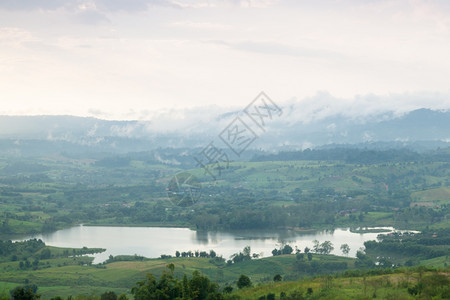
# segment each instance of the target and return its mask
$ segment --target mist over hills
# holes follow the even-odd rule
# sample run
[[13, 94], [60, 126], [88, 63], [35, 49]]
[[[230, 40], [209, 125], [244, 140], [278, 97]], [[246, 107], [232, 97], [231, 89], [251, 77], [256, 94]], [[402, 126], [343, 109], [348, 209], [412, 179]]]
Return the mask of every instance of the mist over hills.
[[[56, 153], [90, 153], [101, 152], [120, 153], [148, 151], [160, 148], [202, 148], [217, 137], [220, 132], [239, 114], [238, 113], [212, 114], [209, 120], [194, 116], [190, 119], [182, 118], [182, 122], [176, 118], [164, 120], [173, 124], [170, 130], [160, 130], [164, 125], [154, 121], [110, 121], [87, 117], [65, 116], [0, 116], [0, 153], [5, 154], [30, 155], [40, 155]], [[250, 148], [268, 151], [305, 149], [310, 148], [326, 148], [350, 145], [354, 147], [379, 148], [406, 147], [417, 150], [431, 149], [448, 146], [450, 142], [450, 111], [423, 109], [414, 110], [404, 114], [397, 114], [391, 111], [350, 118], [340, 113], [318, 118], [313, 116], [307, 119], [303, 116], [296, 117], [295, 108], [287, 107], [280, 118], [271, 120], [264, 134], [260, 134]]]
[[332, 144], [379, 144], [385, 142], [393, 142], [397, 144], [411, 145], [420, 141], [449, 142], [450, 132], [450, 111], [435, 111], [427, 109], [420, 109], [409, 112], [403, 115], [397, 116], [391, 112], [369, 116], [363, 119], [359, 118], [352, 119], [340, 115], [336, 115], [308, 123], [296, 122], [290, 126], [284, 129], [283, 136], [288, 137], [284, 145], [292, 143], [297, 147], [299, 142], [303, 141], [302, 148], [311, 148]]

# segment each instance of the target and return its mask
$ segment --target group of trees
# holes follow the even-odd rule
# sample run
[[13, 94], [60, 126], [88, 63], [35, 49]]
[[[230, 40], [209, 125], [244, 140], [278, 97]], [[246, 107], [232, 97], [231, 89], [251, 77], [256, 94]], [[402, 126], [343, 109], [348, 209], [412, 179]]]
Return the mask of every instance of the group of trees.
[[219, 286], [216, 284], [211, 282], [209, 278], [200, 274], [201, 273], [195, 270], [190, 279], [185, 274], [182, 280], [177, 279], [174, 275], [174, 268], [173, 264], [169, 264], [167, 270], [162, 273], [158, 280], [151, 274], [147, 274], [146, 280], [137, 282], [135, 286], [131, 290], [135, 300], [164, 299], [212, 299], [223, 299], [223, 295], [219, 290]]
[[439, 229], [435, 230], [425, 230], [420, 233], [396, 233], [388, 235], [379, 235], [379, 242], [375, 241], [366, 241], [364, 244], [366, 252], [375, 256], [379, 256], [379, 253], [383, 253], [383, 256], [391, 254], [418, 258], [423, 259], [428, 259], [436, 257], [448, 255], [450, 248], [450, 229]]
[[217, 255], [215, 251], [214, 250], [210, 250], [209, 253], [205, 251], [201, 251], [195, 250], [197, 251], [192, 251], [188, 250], [190, 251], [182, 251], [184, 252], [176, 251], [175, 253], [175, 257], [192, 257], [211, 258], [215, 258]]
[[[312, 250], [314, 253], [321, 254], [330, 254], [334, 249], [334, 248], [333, 244], [329, 241], [325, 241], [322, 243], [316, 240], [313, 241], [313, 246]], [[287, 244], [278, 249], [276, 248], [272, 250], [272, 254], [273, 256], [289, 254], [293, 253], [294, 249], [289, 245]], [[347, 256], [350, 252], [350, 248], [348, 244], [342, 244], [340, 247], [341, 252], [345, 255]], [[311, 251], [311, 249], [307, 247], [305, 247], [304, 251], [306, 255], [307, 254]], [[300, 255], [301, 251], [298, 247], [297, 247], [296, 248], [295, 253]]]
[[[216, 264], [222, 264], [226, 260], [221, 256], [217, 256], [217, 253], [213, 250], [208, 251], [210, 252], [195, 250], [197, 251], [182, 251], [184, 252], [176, 251], [174, 256], [178, 258], [181, 257], [192, 257], [209, 258], [213, 259], [210, 261]], [[261, 255], [255, 253], [251, 253], [251, 246], [245, 246], [242, 251], [232, 254], [227, 262], [228, 265], [245, 261], [257, 258]], [[164, 254], [160, 256], [163, 259], [171, 258], [173, 256]]]
[[253, 258], [258, 258], [259, 256], [259, 254], [253, 253], [255, 254], [251, 254], [251, 247], [249, 246], [247, 246], [243, 248], [243, 251], [235, 253], [230, 257], [231, 259], [227, 261], [227, 264], [237, 263], [250, 260]]
[[318, 240], [314, 240], [313, 243], [313, 250], [315, 253], [322, 254], [327, 254], [332, 253], [330, 252], [334, 250], [334, 248], [333, 244], [329, 241], [325, 241], [322, 243], [321, 244]]
[[40, 295], [38, 294], [37, 293], [38, 288], [37, 286], [33, 284], [34, 285], [19, 286], [10, 291], [11, 299], [14, 300], [36, 300], [40, 299]]
[[293, 252], [293, 248], [289, 245], [285, 244], [287, 245], [285, 245], [279, 249], [275, 248], [276, 249], [272, 250], [272, 255], [275, 256], [280, 255], [291, 254]]
[[[41, 240], [33, 239], [29, 239], [31, 240], [13, 242], [10, 240], [4, 241], [0, 240], [0, 261], [10, 260], [12, 261], [16, 261], [20, 259], [25, 259], [33, 255], [34, 255], [38, 258], [44, 259], [48, 257], [51, 253], [49, 249], [45, 249], [45, 243]], [[35, 254], [41, 250], [40, 254]]]
[[[230, 286], [225, 286], [221, 292], [217, 283], [212, 283], [208, 277], [203, 275], [198, 271], [194, 271], [189, 279], [184, 273], [182, 280], [177, 279], [174, 275], [174, 265], [170, 263], [157, 280], [152, 274], [147, 274], [147, 279], [136, 283], [136, 284], [131, 290], [135, 300], [166, 299], [192, 299], [204, 300], [202, 299], [215, 300], [224, 299], [224, 295], [232, 292], [233, 288]], [[239, 289], [251, 287], [252, 283], [249, 277], [245, 275], [241, 275], [237, 280], [236, 284]]]
[[19, 263], [19, 267], [21, 270], [25, 270], [31, 268], [34, 270], [37, 270], [39, 265], [39, 259], [37, 258], [35, 258], [31, 264], [27, 257], [24, 261], [20, 261]]
[[[18, 267], [19, 270], [35, 270], [49, 268], [53, 265], [61, 266], [61, 262], [53, 259], [56, 258], [66, 258], [70, 256], [74, 258], [70, 260], [69, 264], [91, 264], [88, 257], [83, 257], [83, 255], [97, 253], [104, 251], [106, 249], [96, 248], [90, 248], [84, 247], [80, 249], [65, 249], [61, 251], [58, 250], [54, 251], [49, 247], [40, 239], [31, 239], [23, 241], [14, 241], [9, 240], [5, 241], [0, 240], [0, 263], [9, 261], [17, 263], [10, 266]], [[69, 261], [64, 261], [62, 264], [66, 265]]]

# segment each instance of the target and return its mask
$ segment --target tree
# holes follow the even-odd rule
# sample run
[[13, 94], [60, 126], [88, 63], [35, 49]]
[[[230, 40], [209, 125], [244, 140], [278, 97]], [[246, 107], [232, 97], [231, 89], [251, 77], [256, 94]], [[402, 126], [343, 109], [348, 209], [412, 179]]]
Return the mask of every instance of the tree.
[[36, 294], [37, 288], [35, 285], [31, 285], [33, 286], [29, 286], [17, 287], [10, 291], [11, 297], [14, 300], [35, 300], [40, 299], [40, 295]]
[[246, 246], [245, 248], [244, 246], [243, 252], [244, 256], [249, 257], [250, 257], [251, 252], [251, 248], [250, 246]]
[[328, 254], [333, 250], [334, 250], [333, 244], [329, 241], [325, 241], [320, 245], [319, 252], [323, 254]]
[[133, 294], [135, 300], [145, 300], [150, 298], [152, 294], [154, 294], [156, 290], [157, 286], [157, 282], [155, 278], [152, 274], [148, 273], [147, 276], [146, 280], [141, 281], [137, 282], [135, 286], [131, 289], [131, 293]]
[[179, 251], [178, 252], [177, 250], [175, 254], [177, 258], [181, 256], [179, 255], [181, 255]]
[[37, 258], [35, 258], [32, 264], [32, 265], [35, 271], [38, 267], [39, 263], [39, 259]]
[[242, 252], [239, 252], [232, 255], [230, 257], [234, 263], [238, 263], [243, 261], [250, 260], [252, 259], [250, 246], [245, 246]]
[[364, 219], [364, 216], [362, 212], [361, 212], [358, 217], [358, 218], [361, 223]]
[[320, 249], [320, 244], [318, 240], [314, 240], [313, 243], [313, 250], [315, 253], [319, 253]]
[[350, 252], [350, 248], [348, 244], [342, 244], [340, 247], [340, 249], [344, 255], [348, 256], [349, 252]]
[[304, 252], [307, 254], [310, 252], [310, 248], [306, 247], [305, 246]]
[[365, 254], [363, 250], [359, 249], [356, 254], [357, 258], [357, 259], [355, 262], [355, 266], [359, 268], [373, 268], [375, 265], [373, 261]]
[[100, 297], [101, 299], [102, 300], [117, 300], [117, 296], [115, 292], [111, 291], [103, 293]]
[[285, 245], [282, 249], [282, 254], [291, 254], [293, 252], [293, 248], [289, 245]]
[[51, 258], [51, 253], [50, 249], [46, 248], [44, 249], [43, 249], [40, 255], [40, 258], [43, 259], [47, 259]]
[[172, 275], [174, 272], [175, 267], [173, 263], [171, 263], [166, 266], [171, 272]]
[[197, 270], [193, 272], [193, 276], [189, 281], [189, 289], [190, 299], [215, 299], [213, 296], [217, 294], [218, 289], [218, 285], [210, 282], [210, 280], [208, 277], [204, 276]]
[[299, 260], [303, 260], [304, 258], [304, 254], [303, 253], [300, 253], [296, 254], [296, 259]]
[[252, 285], [252, 283], [249, 277], [245, 275], [240, 275], [240, 276], [237, 282], [237, 287], [240, 289], [253, 286]]
[[282, 276], [280, 274], [276, 274], [273, 279], [275, 282], [280, 282], [282, 280]]

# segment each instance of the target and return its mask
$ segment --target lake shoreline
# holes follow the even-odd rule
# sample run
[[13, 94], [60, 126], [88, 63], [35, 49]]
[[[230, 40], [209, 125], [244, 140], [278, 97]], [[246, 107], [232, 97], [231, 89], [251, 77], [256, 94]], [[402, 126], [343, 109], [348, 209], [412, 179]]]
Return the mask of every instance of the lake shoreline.
[[76, 226], [97, 227], [132, 227], [153, 228], [187, 228], [192, 230], [196, 230], [195, 229], [190, 227], [190, 226], [175, 224], [159, 224], [161, 223], [153, 224], [141, 224], [137, 223], [133, 224], [124, 224], [110, 223], [112, 224], [106, 223], [102, 224], [90, 223], [81, 223], [76, 225]]
[[[199, 230], [193, 227], [185, 225], [171, 224], [163, 224], [159, 223], [143, 224], [135, 223], [137, 224], [124, 224], [110, 223], [112, 224], [106, 223], [102, 224], [90, 223], [81, 223], [76, 225], [78, 226], [101, 227], [131, 227], [154, 228], [186, 228], [194, 231], [201, 232], [206, 232], [204, 231], [213, 232], [222, 232], [237, 231], [241, 231], [250, 230], [248, 231], [257, 230], [265, 230], [269, 231], [278, 230], [290, 230], [298, 232], [312, 232], [320, 230], [333, 230], [337, 228], [319, 227], [316, 228], [312, 227], [279, 227], [275, 228], [253, 229], [247, 229], [235, 230], [227, 229], [205, 230]], [[337, 227], [340, 228], [348, 228], [346, 227]]]
[[[211, 231], [198, 231], [183, 227], [176, 226], [169, 227], [155, 226], [151, 227], [135, 226], [100, 226], [93, 224], [80, 224], [72, 227], [47, 234], [29, 235], [16, 240], [41, 239], [49, 246], [69, 248], [74, 247], [103, 248], [108, 250], [100, 254], [94, 256], [94, 264], [100, 263], [108, 259], [110, 255], [114, 256], [121, 255], [136, 255], [148, 258], [156, 258], [162, 255], [174, 256], [176, 252], [199, 251], [213, 251], [227, 258], [248, 246], [252, 248], [252, 252], [264, 257], [271, 256], [272, 251], [287, 244], [302, 250], [307, 247], [312, 249], [316, 240], [320, 242], [329, 241], [335, 246], [331, 254], [340, 255], [340, 246], [345, 243], [351, 247], [350, 256], [355, 258], [357, 249], [364, 246], [365, 241], [377, 239], [378, 233], [352, 233], [349, 227], [326, 230], [307, 229], [294, 227], [289, 229], [255, 230]], [[376, 228], [393, 231], [397, 229], [392, 228]]]

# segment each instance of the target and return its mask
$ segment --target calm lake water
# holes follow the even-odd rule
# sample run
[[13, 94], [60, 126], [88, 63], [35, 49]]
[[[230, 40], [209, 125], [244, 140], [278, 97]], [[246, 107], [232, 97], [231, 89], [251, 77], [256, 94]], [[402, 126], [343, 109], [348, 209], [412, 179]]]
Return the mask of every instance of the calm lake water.
[[[48, 245], [62, 247], [75, 247], [80, 248], [84, 246], [91, 248], [107, 248], [106, 252], [94, 255], [94, 263], [101, 263], [111, 255], [140, 255], [151, 258], [158, 257], [162, 254], [175, 255], [175, 251], [208, 251], [212, 249], [227, 259], [234, 253], [240, 251], [246, 246], [251, 246], [252, 253], [260, 253], [263, 257], [272, 256], [271, 252], [275, 247], [279, 248], [282, 243], [289, 243], [294, 249], [296, 245], [303, 251], [306, 246], [311, 248], [313, 239], [322, 242], [327, 240], [332, 242], [335, 248], [332, 254], [341, 255], [340, 245], [346, 243], [350, 246], [349, 256], [356, 256], [356, 251], [368, 240], [375, 240], [379, 233], [353, 233], [348, 229], [336, 229], [332, 231], [299, 232], [291, 230], [259, 231], [205, 232], [199, 232], [184, 228], [142, 227], [114, 227], [84, 226], [81, 225], [57, 231], [52, 233], [33, 235], [22, 239], [36, 238], [41, 239]], [[387, 227], [383, 229], [395, 230], [393, 228]]]

